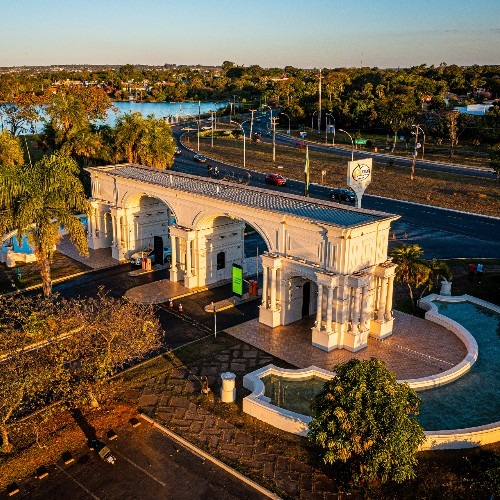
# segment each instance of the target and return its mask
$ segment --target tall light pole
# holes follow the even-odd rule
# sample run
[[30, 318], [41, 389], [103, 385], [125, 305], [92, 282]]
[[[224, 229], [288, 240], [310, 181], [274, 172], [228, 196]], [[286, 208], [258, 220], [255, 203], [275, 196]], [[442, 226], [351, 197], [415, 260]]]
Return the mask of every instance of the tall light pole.
[[251, 116], [250, 127], [250, 131], [249, 136], [251, 140], [252, 138], [253, 130], [253, 126], [254, 112], [258, 110], [252, 109], [251, 110]]
[[418, 134], [419, 130], [422, 134], [423, 136], [422, 150], [422, 154], [421, 158], [422, 160], [424, 159], [425, 139], [425, 133], [421, 126], [417, 124], [416, 125], [412, 125], [416, 130], [416, 132], [411, 132], [414, 133], [416, 135], [416, 139], [415, 141], [417, 144], [418, 140]]
[[344, 133], [350, 137], [352, 147], [351, 152], [351, 161], [354, 161], [354, 142], [352, 137], [349, 133], [342, 129], [338, 129], [339, 131]]
[[325, 118], [326, 132], [325, 137], [325, 141], [327, 145], [328, 143], [328, 128], [330, 124], [330, 121], [327, 122], [327, 118], [332, 118], [333, 122], [333, 133], [332, 146], [335, 145], [335, 119], [331, 113], [330, 111], [330, 113], [326, 113]]
[[199, 154], [200, 148], [200, 132], [201, 106], [201, 101], [199, 101], [198, 112], [198, 122], [197, 141], [197, 151]]
[[318, 133], [320, 133], [321, 129], [321, 117], [322, 97], [322, 71], [320, 68], [319, 73], [319, 100], [318, 119]]
[[273, 163], [275, 162], [276, 154], [276, 140], [275, 142], [276, 134], [276, 123], [278, 120], [278, 118], [272, 118], [273, 136]]
[[243, 125], [235, 121], [229, 123], [234, 123], [240, 127], [243, 135], [243, 168], [246, 168], [246, 138]]
[[273, 120], [272, 110], [271, 106], [270, 106], [266, 104], [262, 105], [264, 107], [268, 107], [270, 111], [270, 116], [269, 123], [272, 127], [272, 118]]
[[314, 115], [319, 111], [317, 110], [313, 112], [311, 120], [311, 130], [315, 129], [314, 128], [313, 124], [314, 122]]
[[214, 132], [214, 111], [212, 110], [210, 111], [212, 120], [211, 135], [211, 148], [213, 148]]
[[288, 119], [288, 129], [287, 134], [289, 135], [291, 130], [290, 123], [291, 123], [290, 118], [291, 117], [287, 114], [283, 112], [281, 112], [280, 115], [283, 115], [287, 117]]

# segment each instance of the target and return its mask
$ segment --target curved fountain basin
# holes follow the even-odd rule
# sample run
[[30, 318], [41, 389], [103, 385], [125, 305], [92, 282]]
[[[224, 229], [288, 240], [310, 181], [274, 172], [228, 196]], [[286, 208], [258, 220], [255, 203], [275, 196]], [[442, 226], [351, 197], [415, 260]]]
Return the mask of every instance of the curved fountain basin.
[[[243, 400], [243, 410], [261, 420], [282, 430], [305, 436], [312, 417], [273, 405], [269, 396], [265, 394], [265, 385], [261, 378], [273, 375], [288, 380], [308, 380], [312, 377], [320, 377], [326, 380], [330, 379], [336, 374], [313, 366], [306, 369], [296, 370], [281, 369], [273, 365], [269, 365], [244, 376], [243, 386], [253, 392]], [[468, 372], [478, 358], [479, 351], [477, 342], [467, 329], [452, 319], [440, 314], [434, 301], [459, 302], [469, 301], [487, 308], [500, 315], [500, 308], [484, 301], [469, 296], [455, 297], [444, 297], [432, 294], [421, 301], [423, 308], [429, 310], [426, 314], [426, 319], [438, 323], [455, 333], [463, 341], [467, 348], [467, 354], [463, 361], [448, 371], [434, 376], [404, 381], [417, 391], [438, 387], [458, 379]], [[495, 422], [482, 425], [460, 429], [426, 431], [427, 440], [420, 449], [446, 449], [472, 447], [500, 441], [500, 422]]]

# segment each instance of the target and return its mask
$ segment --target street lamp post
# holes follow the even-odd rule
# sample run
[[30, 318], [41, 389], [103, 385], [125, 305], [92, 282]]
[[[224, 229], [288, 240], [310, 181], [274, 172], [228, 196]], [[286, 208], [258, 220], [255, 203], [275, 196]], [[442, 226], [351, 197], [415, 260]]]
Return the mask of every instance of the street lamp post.
[[200, 148], [200, 128], [201, 110], [201, 101], [199, 101], [198, 112], [198, 122], [197, 141], [197, 151], [199, 154]]
[[270, 116], [269, 123], [272, 127], [272, 118], [273, 120], [272, 110], [271, 106], [270, 106], [266, 104], [262, 105], [264, 107], [268, 107], [270, 111]]
[[213, 148], [214, 132], [214, 111], [210, 110], [212, 121], [211, 126], [212, 124], [211, 131], [211, 148]]
[[287, 114], [283, 112], [279, 113], [282, 115], [285, 115], [288, 119], [288, 126], [289, 124], [287, 134], [290, 135], [291, 129], [290, 122], [291, 124], [290, 118], [291, 117]]
[[425, 139], [425, 133], [421, 126], [417, 124], [416, 125], [412, 125], [416, 130], [416, 132], [412, 132], [416, 137], [415, 141], [417, 144], [418, 140], [418, 134], [419, 130], [421, 132], [423, 136], [422, 151], [421, 159], [423, 160], [424, 159]]
[[243, 125], [235, 121], [231, 122], [234, 123], [240, 127], [242, 132], [243, 138], [243, 168], [246, 168], [246, 138], [244, 129]]
[[276, 123], [278, 119], [279, 118], [272, 118], [271, 121], [272, 121], [273, 135], [273, 142], [272, 140], [273, 148], [273, 163], [275, 162], [276, 154]]
[[332, 114], [330, 113], [326, 113], [325, 116], [325, 129], [326, 127], [325, 136], [325, 141], [327, 145], [328, 143], [328, 130], [330, 122], [329, 123], [328, 117], [333, 118], [334, 122], [335, 120]]
[[351, 161], [354, 161], [354, 142], [352, 137], [349, 133], [342, 129], [338, 129], [339, 131], [344, 133], [350, 137], [352, 147], [351, 152]]
[[313, 112], [311, 119], [311, 128], [313, 131], [314, 127], [314, 115], [319, 111], [317, 110]]

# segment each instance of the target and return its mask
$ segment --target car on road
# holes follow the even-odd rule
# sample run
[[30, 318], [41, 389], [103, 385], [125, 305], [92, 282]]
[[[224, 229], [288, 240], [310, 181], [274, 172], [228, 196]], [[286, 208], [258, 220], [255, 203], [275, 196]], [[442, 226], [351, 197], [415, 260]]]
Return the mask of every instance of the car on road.
[[266, 184], [268, 184], [278, 186], [285, 186], [287, 182], [286, 178], [279, 174], [274, 174], [270, 173], [265, 176], [265, 180]]
[[212, 126], [210, 125], [204, 125], [206, 126], [202, 126], [201, 129], [203, 131], [211, 130], [212, 128]]
[[193, 158], [196, 161], [202, 163], [206, 162], [207, 159], [202, 155], [200, 154], [195, 154]]
[[329, 196], [334, 200], [351, 202], [355, 202], [356, 198], [355, 194], [351, 189], [347, 188], [335, 188], [330, 191]]
[[174, 151], [174, 154], [177, 155], [181, 155], [182, 153], [181, 149], [178, 147], [176, 147]]
[[[131, 264], [141, 266], [143, 258], [150, 258], [153, 265], [155, 262], [155, 254], [154, 250], [146, 250], [135, 253], [131, 255], [130, 260]], [[163, 254], [164, 262], [167, 262], [171, 260], [172, 251], [170, 247], [165, 246]]]

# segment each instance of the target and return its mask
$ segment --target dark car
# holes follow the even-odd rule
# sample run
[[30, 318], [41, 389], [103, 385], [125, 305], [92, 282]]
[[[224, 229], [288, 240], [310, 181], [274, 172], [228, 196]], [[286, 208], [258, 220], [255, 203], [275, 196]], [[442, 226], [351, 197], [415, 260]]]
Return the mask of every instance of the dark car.
[[265, 176], [265, 180], [266, 184], [274, 185], [278, 186], [282, 186], [286, 185], [287, 181], [284, 177], [279, 174], [268, 174]]
[[176, 147], [174, 151], [174, 154], [177, 155], [181, 155], [182, 153], [181, 149], [178, 147]]
[[345, 188], [336, 188], [330, 191], [330, 197], [334, 200], [342, 201], [355, 202], [356, 198], [355, 194], [351, 189]]
[[198, 162], [202, 163], [206, 162], [206, 158], [202, 155], [201, 154], [197, 154], [195, 155], [194, 155], [193, 159]]

